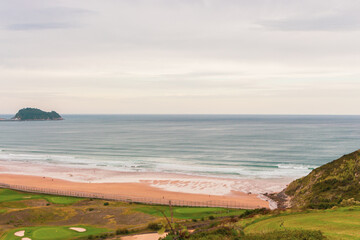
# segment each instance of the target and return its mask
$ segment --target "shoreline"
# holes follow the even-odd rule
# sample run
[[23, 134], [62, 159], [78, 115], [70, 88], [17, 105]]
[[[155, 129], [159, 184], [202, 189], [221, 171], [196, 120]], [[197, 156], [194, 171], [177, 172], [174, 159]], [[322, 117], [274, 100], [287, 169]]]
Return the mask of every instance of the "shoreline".
[[215, 175], [211, 176], [180, 173], [162, 172], [151, 172], [143, 171], [135, 172], [114, 170], [101, 168], [87, 167], [79, 165], [77, 166], [62, 164], [48, 164], [25, 161], [9, 161], [0, 159], [0, 174], [25, 175], [48, 177], [77, 182], [92, 183], [120, 183], [129, 182], [138, 183], [143, 182], [164, 190], [170, 191], [190, 193], [197, 193], [219, 195], [223, 195], [230, 194], [232, 190], [247, 193], [263, 194], [268, 193], [279, 192], [285, 188], [287, 184], [297, 178], [294, 177], [270, 178], [261, 178], [261, 171], [258, 178], [233, 178], [226, 176], [219, 176]]
[[[260, 207], [271, 208], [269, 202], [261, 199], [255, 194], [249, 194], [237, 191], [233, 191], [229, 194], [221, 196], [219, 195], [187, 193], [167, 191], [150, 185], [151, 184], [143, 182], [137, 183], [126, 182], [120, 183], [84, 183], [68, 181], [54, 178], [36, 176], [9, 174], [0, 174], [0, 183], [23, 187], [24, 191], [26, 188], [44, 190], [43, 193], [48, 193], [52, 194], [68, 192], [79, 193], [79, 197], [83, 194], [102, 194], [103, 198], [105, 198], [112, 196], [121, 196], [131, 201], [136, 201], [153, 204], [165, 204], [171, 201], [175, 205], [178, 203], [187, 206], [195, 204], [194, 206], [203, 206], [247, 208], [262, 208]], [[160, 202], [155, 202], [156, 200]]]
[[[272, 179], [264, 178], [246, 178], [242, 179], [228, 178], [216, 176], [204, 176], [175, 173], [151, 172], [127, 172], [98, 168], [87, 168], [75, 167], [67, 165], [32, 163], [30, 162], [0, 160], [0, 183], [20, 185], [26, 187], [38, 187], [45, 188], [50, 187], [49, 191], [69, 190], [80, 193], [85, 189], [86, 194], [91, 193], [97, 193], [98, 195], [114, 193], [108, 186], [113, 186], [118, 193], [117, 199], [127, 199], [152, 198], [158, 202], [165, 203], [170, 200], [179, 201], [197, 201], [196, 197], [205, 202], [213, 201], [210, 205], [217, 201], [226, 201], [230, 202], [235, 201], [235, 205], [244, 206], [247, 208], [265, 207], [273, 209], [277, 208], [277, 203], [267, 196], [272, 193], [280, 192], [294, 179], [290, 178], [276, 178]], [[39, 181], [39, 179], [54, 179], [56, 183], [63, 182], [65, 186], [50, 184], [46, 181]], [[75, 188], [70, 187], [70, 183], [74, 183]]]

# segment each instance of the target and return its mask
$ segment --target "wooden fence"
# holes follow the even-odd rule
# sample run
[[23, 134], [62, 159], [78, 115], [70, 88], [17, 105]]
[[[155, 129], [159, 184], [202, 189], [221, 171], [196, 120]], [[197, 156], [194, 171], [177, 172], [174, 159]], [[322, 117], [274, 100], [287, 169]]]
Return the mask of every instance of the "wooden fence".
[[135, 197], [127, 196], [116, 194], [109, 194], [86, 192], [66, 190], [58, 190], [49, 188], [33, 187], [0, 183], [0, 188], [4, 188], [22, 191], [26, 192], [47, 194], [54, 195], [66, 196], [86, 198], [102, 199], [107, 200], [127, 202], [134, 203], [141, 203], [155, 205], [168, 205], [171, 200], [171, 205], [176, 206], [202, 207], [218, 207], [240, 209], [248, 209], [261, 208], [261, 206], [256, 206], [250, 205], [236, 201], [221, 201], [217, 200], [201, 201], [191, 201], [172, 199], [153, 198], [143, 197]]

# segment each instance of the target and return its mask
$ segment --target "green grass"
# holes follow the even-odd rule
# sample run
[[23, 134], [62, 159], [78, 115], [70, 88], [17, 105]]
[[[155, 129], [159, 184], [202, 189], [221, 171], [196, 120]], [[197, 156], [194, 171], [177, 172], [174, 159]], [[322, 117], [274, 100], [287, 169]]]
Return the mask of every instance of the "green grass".
[[324, 235], [330, 239], [360, 239], [360, 207], [346, 207], [348, 208], [343, 208], [324, 210], [313, 210], [304, 212], [283, 214], [276, 216], [266, 216], [250, 219], [246, 219], [243, 223], [245, 226], [245, 233], [259, 233], [270, 232], [276, 230], [302, 229], [311, 230], [319, 230], [324, 233]]
[[341, 202], [360, 202], [360, 150], [353, 152], [313, 170], [311, 173], [304, 177], [296, 180], [289, 184], [285, 191], [286, 194], [291, 197], [292, 206], [299, 208], [324, 209], [328, 209], [334, 206], [341, 206]]
[[3, 202], [8, 202], [25, 200], [34, 199], [44, 199], [51, 203], [58, 204], [72, 204], [82, 200], [81, 198], [69, 197], [40, 194], [36, 194], [20, 192], [8, 189], [0, 189], [0, 203]]
[[51, 196], [45, 195], [44, 198], [48, 201], [55, 204], [65, 204], [63, 205], [73, 204], [83, 199], [81, 198], [72, 197], [60, 196]]
[[[6, 235], [1, 238], [1, 240], [20, 240], [21, 238], [14, 235], [14, 233], [18, 231], [25, 230], [25, 237], [31, 238], [33, 240], [64, 240], [76, 238], [81, 237], [85, 237], [91, 235], [96, 235], [110, 231], [108, 229], [100, 228], [96, 228], [88, 226], [46, 226], [44, 227], [28, 227], [20, 228], [9, 231]], [[82, 233], [77, 232], [68, 228], [71, 227], [81, 227], [87, 229], [87, 231]]]
[[[215, 208], [195, 207], [172, 207], [173, 213], [174, 218], [181, 219], [199, 219], [208, 217], [212, 215], [216, 217], [238, 215], [242, 214], [246, 210], [236, 209]], [[148, 214], [160, 217], [164, 215], [158, 210], [163, 210], [167, 217], [171, 215], [171, 214], [168, 206], [156, 206], [142, 205], [135, 208], [135, 210]]]
[[0, 189], [0, 202], [4, 202], [17, 201], [31, 199], [37, 199], [41, 198], [40, 195], [30, 194], [26, 193], [22, 193], [8, 189]]

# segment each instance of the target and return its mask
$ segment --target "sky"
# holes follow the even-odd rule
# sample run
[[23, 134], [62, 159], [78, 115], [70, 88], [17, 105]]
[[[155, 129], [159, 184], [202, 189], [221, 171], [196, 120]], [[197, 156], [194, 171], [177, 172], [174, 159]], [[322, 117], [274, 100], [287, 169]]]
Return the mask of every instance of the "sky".
[[22, 107], [35, 107], [50, 111], [54, 110], [61, 113], [150, 114], [360, 114], [360, 2], [356, 0], [301, 0], [75, 0], [1, 0], [0, 5], [0, 113], [15, 113]]

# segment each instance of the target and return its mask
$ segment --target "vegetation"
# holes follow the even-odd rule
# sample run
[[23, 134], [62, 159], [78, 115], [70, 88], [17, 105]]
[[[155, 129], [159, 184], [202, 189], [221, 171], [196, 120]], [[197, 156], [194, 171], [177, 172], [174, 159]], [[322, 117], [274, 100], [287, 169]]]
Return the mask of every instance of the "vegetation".
[[20, 120], [62, 120], [62, 118], [59, 114], [54, 111], [49, 112], [45, 112], [39, 109], [35, 108], [25, 108], [18, 111], [18, 113], [11, 119]]
[[281, 239], [292, 240], [299, 240], [297, 239], [306, 240], [319, 240], [326, 239], [321, 232], [322, 231], [303, 230], [297, 229], [299, 230], [286, 230], [276, 231], [265, 233], [249, 234], [239, 239], [246, 240], [265, 240], [263, 239], [270, 240], [277, 240]]
[[285, 190], [286, 194], [291, 197], [291, 205], [297, 207], [319, 209], [325, 209], [340, 205], [343, 203], [347, 204], [350, 202], [357, 203], [360, 199], [360, 150], [358, 150], [313, 170], [310, 174], [291, 183]]
[[329, 239], [359, 239], [360, 225], [360, 209], [359, 205], [354, 207], [345, 207], [323, 210], [311, 210], [295, 212], [288, 210], [279, 214], [272, 214], [264, 215], [242, 220], [238, 224], [243, 228], [246, 235], [251, 234], [255, 234], [266, 233], [275, 231], [303, 230], [320, 231]]
[[[246, 210], [238, 209], [231, 209], [221, 208], [213, 207], [215, 208], [197, 207], [176, 207], [172, 206], [173, 213], [173, 217], [179, 219], [195, 219], [219, 217], [231, 216], [243, 214]], [[144, 213], [160, 217], [164, 215], [160, 212], [162, 211], [168, 216], [170, 216], [170, 211], [168, 206], [154, 206], [142, 205], [136, 208], [136, 210]]]
[[[136, 232], [165, 231], [170, 232], [163, 240], [234, 240], [293, 239], [314, 240], [359, 239], [360, 229], [360, 209], [359, 168], [360, 150], [314, 170], [307, 176], [291, 183], [283, 192], [291, 196], [292, 204], [298, 208], [283, 210], [256, 209], [248, 210], [217, 208], [157, 206], [90, 199], [27, 193], [5, 189], [0, 189], [0, 240], [20, 239], [14, 236], [15, 231], [26, 230], [26, 237], [33, 239], [104, 239], [108, 238], [112, 239], [117, 235], [121, 236]], [[68, 228], [81, 225], [88, 230], [82, 234]], [[194, 233], [187, 230], [194, 229]]]
[[[121, 235], [130, 233], [128, 229], [138, 229], [136, 230], [146, 229], [148, 223], [157, 220], [158, 218], [136, 211], [137, 205], [117, 202], [94, 199], [79, 198], [39, 194], [27, 193], [6, 189], [0, 189], [0, 239], [15, 239], [13, 234], [15, 230], [28, 230], [30, 235], [26, 235], [26, 237], [32, 236], [31, 239], [47, 239], [39, 237], [43, 232], [54, 231], [61, 232], [59, 239], [74, 239], [74, 237], [83, 236], [90, 239], [95, 239], [106, 238], [117, 233]], [[68, 227], [86, 226], [86, 233], [78, 233], [68, 229]]]
[[72, 227], [78, 227], [85, 228], [87, 232], [82, 232], [82, 233], [69, 229], [70, 226], [54, 226], [36, 227], [25, 227], [12, 230], [7, 233], [3, 238], [3, 240], [19, 240], [20, 238], [14, 235], [15, 232], [25, 230], [25, 235], [23, 236], [31, 239], [46, 240], [56, 240], [71, 239], [83, 237], [94, 236], [98, 236], [105, 233], [109, 231], [109, 230], [101, 228], [96, 228], [89, 226], [80, 226], [71, 226]]
[[320, 231], [302, 230], [281, 230], [263, 233], [249, 234], [244, 234], [243, 232], [234, 230], [233, 228], [227, 227], [222, 227], [210, 231], [204, 232], [195, 233], [190, 236], [189, 240], [278, 240], [282, 239], [287, 240], [299, 240], [297, 239], [306, 240], [321, 240], [326, 239]]
[[60, 204], [64, 204], [64, 205], [68, 204], [72, 204], [82, 200], [81, 198], [71, 197], [56, 196], [52, 195], [39, 194], [35, 194], [25, 193], [8, 189], [0, 189], [0, 203], [5, 202], [10, 202], [23, 200], [38, 199], [44, 199], [48, 201], [49, 203]]

